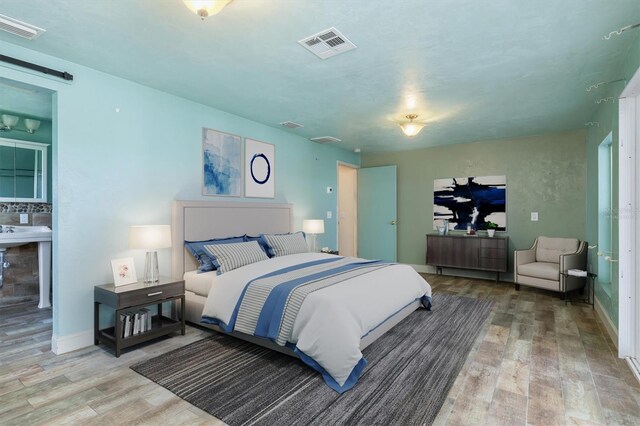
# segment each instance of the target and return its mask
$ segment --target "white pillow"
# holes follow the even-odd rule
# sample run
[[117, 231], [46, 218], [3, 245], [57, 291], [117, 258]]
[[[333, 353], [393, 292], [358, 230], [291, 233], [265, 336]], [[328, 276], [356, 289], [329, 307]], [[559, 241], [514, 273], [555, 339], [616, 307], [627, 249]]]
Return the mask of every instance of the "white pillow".
[[256, 241], [250, 242], [205, 245], [204, 248], [211, 257], [214, 262], [220, 265], [217, 270], [218, 275], [241, 267], [253, 263], [268, 259], [268, 257]]
[[303, 232], [297, 232], [290, 234], [271, 235], [265, 234], [261, 236], [269, 247], [269, 251], [271, 255], [276, 257], [300, 253], [310, 252], [304, 236]]

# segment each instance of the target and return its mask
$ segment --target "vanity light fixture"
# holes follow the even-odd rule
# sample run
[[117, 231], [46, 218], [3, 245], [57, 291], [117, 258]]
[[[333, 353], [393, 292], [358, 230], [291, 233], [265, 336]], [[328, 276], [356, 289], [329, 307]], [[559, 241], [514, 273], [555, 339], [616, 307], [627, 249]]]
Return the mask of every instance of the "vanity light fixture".
[[20, 117], [7, 114], [2, 114], [1, 119], [2, 117], [2, 123], [4, 127], [5, 128], [3, 129], [10, 130], [15, 127], [18, 123]]
[[193, 12], [199, 16], [203, 20], [208, 17], [218, 14], [226, 5], [233, 0], [183, 0], [184, 4]]
[[421, 123], [413, 122], [414, 119], [418, 118], [418, 114], [409, 114], [405, 117], [411, 121], [399, 124], [404, 134], [410, 137], [417, 135], [422, 129], [425, 125]]
[[[2, 123], [0, 126], [0, 132], [13, 131], [20, 131], [24, 132], [26, 130], [18, 129], [16, 127], [20, 118], [16, 116], [8, 114], [2, 114], [0, 118]], [[32, 134], [40, 128], [41, 122], [38, 120], [27, 118], [23, 120], [27, 132]]]
[[38, 120], [26, 118], [25, 120], [24, 118], [24, 124], [27, 129], [27, 132], [32, 134], [36, 132], [35, 131], [39, 129], [41, 122]]

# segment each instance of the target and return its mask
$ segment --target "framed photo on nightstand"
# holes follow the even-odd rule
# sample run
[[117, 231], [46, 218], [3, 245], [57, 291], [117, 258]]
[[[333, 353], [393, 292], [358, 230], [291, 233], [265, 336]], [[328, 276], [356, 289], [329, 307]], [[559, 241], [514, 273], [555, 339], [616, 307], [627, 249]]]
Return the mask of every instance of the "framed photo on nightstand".
[[111, 260], [114, 283], [116, 287], [118, 286], [130, 284], [137, 282], [137, 280], [133, 258], [123, 258], [119, 259]]

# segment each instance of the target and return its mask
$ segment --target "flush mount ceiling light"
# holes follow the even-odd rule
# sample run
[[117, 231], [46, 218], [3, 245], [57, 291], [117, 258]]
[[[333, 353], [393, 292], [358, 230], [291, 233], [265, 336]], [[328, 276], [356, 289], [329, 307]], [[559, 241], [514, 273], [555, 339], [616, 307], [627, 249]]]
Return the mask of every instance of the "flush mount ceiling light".
[[413, 120], [419, 117], [417, 114], [409, 114], [405, 117], [411, 121], [399, 124], [404, 134], [411, 137], [417, 135], [422, 129], [425, 125], [421, 123], [415, 122]]
[[203, 21], [207, 17], [215, 15], [221, 11], [226, 5], [233, 0], [183, 0], [184, 4], [193, 12], [199, 16], [200, 16]]

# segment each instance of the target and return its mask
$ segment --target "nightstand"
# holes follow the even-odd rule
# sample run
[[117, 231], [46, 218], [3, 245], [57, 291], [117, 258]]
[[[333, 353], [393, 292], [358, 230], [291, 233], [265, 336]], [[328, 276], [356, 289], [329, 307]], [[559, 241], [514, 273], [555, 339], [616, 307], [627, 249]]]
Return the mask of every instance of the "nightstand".
[[[162, 336], [178, 331], [185, 335], [185, 317], [184, 313], [185, 297], [185, 285], [183, 280], [163, 277], [156, 283], [145, 283], [141, 281], [136, 283], [117, 287], [113, 284], [94, 286], [94, 342], [97, 346], [101, 342], [114, 347], [116, 357], [120, 356], [122, 349]], [[138, 330], [136, 334], [128, 332], [126, 337], [121, 315], [125, 317], [140, 311], [152, 315], [142, 328], [149, 328], [142, 331]], [[100, 305], [106, 305], [115, 311], [115, 325], [108, 328], [100, 329]], [[163, 315], [163, 304], [167, 302], [173, 302], [176, 313], [176, 319]], [[157, 311], [155, 315], [148, 311], [142, 309], [157, 304]], [[180, 300], [179, 308], [176, 303], [179, 299]]]

